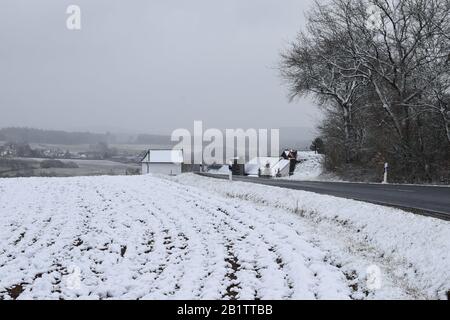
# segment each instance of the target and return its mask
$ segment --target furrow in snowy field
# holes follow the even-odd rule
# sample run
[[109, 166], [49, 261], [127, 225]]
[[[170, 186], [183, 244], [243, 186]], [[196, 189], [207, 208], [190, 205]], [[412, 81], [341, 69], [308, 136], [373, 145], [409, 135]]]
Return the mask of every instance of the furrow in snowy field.
[[360, 281], [365, 272], [363, 265], [371, 261], [377, 267], [381, 267], [384, 279], [381, 289], [369, 293], [375, 297], [393, 297], [438, 298], [445, 299], [450, 295], [450, 222], [416, 215], [400, 210], [367, 203], [306, 192], [252, 184], [241, 182], [231, 182], [188, 174], [169, 179], [182, 184], [192, 186], [233, 199], [245, 200], [250, 203], [297, 213], [301, 218], [304, 226], [308, 225], [314, 229], [311, 233], [321, 244], [322, 249], [330, 253], [329, 259], [338, 260], [339, 265], [346, 264], [345, 272], [350, 281], [358, 288], [358, 294], [353, 294], [355, 298], [363, 298], [368, 293], [366, 288], [360, 288], [364, 281]]
[[[2, 224], [0, 260], [0, 297], [5, 298], [91, 298], [95, 299], [116, 298], [227, 298], [319, 298], [317, 279], [309, 268], [312, 259], [318, 259], [317, 263], [322, 263], [323, 254], [294, 232], [290, 236], [281, 231], [284, 227], [266, 216], [265, 209], [237, 205], [235, 201], [227, 202], [224, 198], [196, 192], [175, 183], [149, 177], [94, 177], [61, 179], [10, 179], [1, 181], [0, 210]], [[341, 273], [334, 267], [325, 263], [324, 270], [333, 280], [330, 291], [337, 297], [344, 298], [350, 295]], [[303, 256], [308, 252], [312, 257]]]
[[[126, 299], [219, 299], [271, 299], [378, 298], [389, 297], [400, 298], [435, 297], [437, 292], [415, 292], [422, 287], [409, 287], [407, 283], [397, 283], [397, 277], [387, 274], [380, 290], [367, 290], [365, 268], [374, 262], [384, 263], [383, 259], [376, 260], [369, 252], [378, 252], [370, 238], [365, 248], [351, 237], [340, 235], [342, 225], [325, 219], [319, 224], [309, 217], [303, 218], [292, 212], [291, 203], [298, 195], [289, 193], [284, 203], [269, 186], [266, 195], [252, 185], [251, 192], [246, 184], [234, 184], [231, 190], [225, 182], [188, 175], [173, 179], [164, 179], [152, 176], [3, 179], [0, 183], [0, 298], [97, 299], [117, 298]], [[393, 264], [380, 264], [383, 272], [399, 271], [389, 269]], [[305, 204], [299, 204], [299, 212], [310, 210]], [[443, 287], [448, 283], [445, 279], [440, 281]], [[370, 227], [366, 227], [360, 234], [365, 234]], [[239, 197], [257, 201], [240, 200]], [[264, 197], [264, 203], [258, 203]]]

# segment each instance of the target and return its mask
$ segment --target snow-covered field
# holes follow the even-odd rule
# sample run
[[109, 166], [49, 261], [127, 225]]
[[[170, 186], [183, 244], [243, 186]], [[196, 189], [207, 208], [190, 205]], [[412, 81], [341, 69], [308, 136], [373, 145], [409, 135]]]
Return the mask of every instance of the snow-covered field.
[[361, 202], [272, 187], [217, 180], [187, 174], [176, 177], [130, 176], [116, 177], [34, 178], [0, 179], [0, 299], [18, 298], [75, 299], [234, 299], [307, 299], [446, 298], [450, 289], [450, 223]]

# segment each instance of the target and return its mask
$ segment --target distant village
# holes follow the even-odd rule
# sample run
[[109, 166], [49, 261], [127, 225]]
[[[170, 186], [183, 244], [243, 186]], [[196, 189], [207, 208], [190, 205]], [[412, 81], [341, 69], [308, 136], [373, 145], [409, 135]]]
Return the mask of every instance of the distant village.
[[138, 155], [131, 155], [127, 153], [119, 153], [117, 149], [109, 147], [107, 143], [102, 143], [102, 142], [95, 144], [89, 146], [88, 150], [76, 152], [55, 147], [50, 147], [43, 145], [39, 147], [32, 148], [28, 143], [23, 143], [10, 142], [0, 145], [0, 158], [39, 158], [62, 159], [75, 159], [98, 160], [112, 160], [120, 162], [135, 162], [141, 157]]
[[[231, 159], [227, 159], [222, 162], [209, 165], [203, 164], [192, 164], [188, 159], [191, 155], [185, 154], [170, 147], [165, 137], [150, 135], [141, 135], [129, 138], [129, 143], [121, 143], [111, 134], [72, 133], [25, 128], [5, 128], [0, 130], [0, 177], [97, 175], [102, 174], [112, 175], [121, 174], [146, 174], [151, 173], [175, 175], [184, 172], [200, 172], [214, 174], [226, 174], [262, 177], [284, 177], [292, 175], [296, 169], [297, 164], [303, 161], [303, 152], [299, 153], [294, 149], [285, 149], [276, 156], [245, 159], [239, 163], [230, 163]], [[322, 145], [314, 140], [311, 150], [321, 153]]]
[[130, 152], [120, 151], [110, 147], [105, 143], [98, 143], [90, 145], [86, 145], [86, 150], [75, 151], [59, 147], [48, 146], [43, 144], [33, 144], [13, 142], [7, 142], [0, 145], [0, 177], [29, 177], [33, 176], [48, 177], [59, 177], [93, 175], [130, 175], [140, 174], [140, 169], [137, 164], [141, 158], [139, 151]]

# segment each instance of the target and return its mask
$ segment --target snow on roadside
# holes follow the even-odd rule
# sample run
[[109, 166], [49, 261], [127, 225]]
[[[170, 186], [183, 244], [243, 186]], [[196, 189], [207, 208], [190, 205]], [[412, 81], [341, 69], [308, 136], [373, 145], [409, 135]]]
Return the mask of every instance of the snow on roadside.
[[320, 181], [324, 180], [329, 181], [340, 181], [342, 180], [332, 173], [325, 173], [323, 168], [323, 164], [324, 156], [316, 153], [312, 151], [299, 151], [297, 158], [299, 162], [297, 164], [293, 175], [291, 176], [280, 178], [290, 180], [311, 181]]
[[[366, 261], [372, 260], [374, 265], [380, 268], [386, 278], [384, 285], [403, 288], [405, 292], [417, 298], [435, 298], [446, 299], [450, 293], [450, 222], [412, 214], [401, 210], [362, 202], [306, 192], [239, 182], [232, 182], [190, 175], [183, 175], [173, 179], [177, 182], [198, 187], [234, 199], [241, 199], [273, 208], [295, 212], [309, 222], [317, 230], [317, 241], [321, 242], [323, 249], [328, 247], [333, 259], [338, 260], [348, 277], [355, 280], [355, 285], [360, 286], [361, 282], [356, 280], [364, 273], [362, 264], [357, 262], [359, 258]], [[392, 294], [396, 291], [391, 290], [380, 297]], [[319, 236], [328, 234], [328, 239]]]
[[289, 179], [296, 180], [310, 180], [317, 179], [323, 172], [323, 167], [322, 163], [324, 158], [322, 154], [317, 154], [312, 151], [299, 151], [297, 157], [300, 162], [296, 167], [294, 173]]

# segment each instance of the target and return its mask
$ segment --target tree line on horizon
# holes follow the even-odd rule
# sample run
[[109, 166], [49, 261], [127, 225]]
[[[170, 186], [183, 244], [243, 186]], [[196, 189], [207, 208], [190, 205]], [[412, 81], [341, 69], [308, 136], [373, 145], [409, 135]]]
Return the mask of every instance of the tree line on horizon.
[[[5, 128], [0, 128], [0, 141], [12, 143], [36, 143], [62, 145], [94, 144], [109, 143], [107, 144], [123, 143], [122, 139], [115, 134], [111, 133], [74, 132], [70, 132], [59, 130], [50, 130], [22, 127], [9, 127]], [[126, 142], [130, 144], [164, 144], [171, 145], [170, 136], [157, 135], [153, 134], [138, 134], [129, 138]]]
[[114, 137], [110, 134], [95, 133], [87, 132], [68, 132], [60, 130], [49, 130], [21, 127], [8, 127], [0, 129], [0, 141], [19, 143], [33, 143], [56, 144], [70, 145], [81, 144], [93, 144], [103, 142], [113, 143]]
[[302, 96], [312, 95], [326, 114], [319, 128], [327, 169], [338, 173], [363, 171], [378, 178], [385, 162], [389, 163], [391, 181], [416, 182], [449, 181], [450, 175], [450, 0], [330, 0], [316, 2], [306, 16], [306, 26], [282, 54], [280, 68], [282, 76], [289, 88], [291, 99]]

